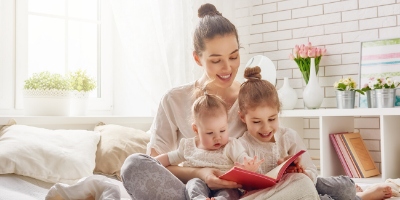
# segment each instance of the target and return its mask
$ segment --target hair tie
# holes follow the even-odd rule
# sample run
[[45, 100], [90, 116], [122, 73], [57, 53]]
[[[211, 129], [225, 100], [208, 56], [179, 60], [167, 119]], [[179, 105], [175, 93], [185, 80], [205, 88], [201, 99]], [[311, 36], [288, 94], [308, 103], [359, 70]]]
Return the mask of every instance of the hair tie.
[[254, 77], [249, 77], [246, 79], [256, 79], [260, 80], [260, 78]]
[[208, 95], [207, 90], [204, 90], [204, 95]]

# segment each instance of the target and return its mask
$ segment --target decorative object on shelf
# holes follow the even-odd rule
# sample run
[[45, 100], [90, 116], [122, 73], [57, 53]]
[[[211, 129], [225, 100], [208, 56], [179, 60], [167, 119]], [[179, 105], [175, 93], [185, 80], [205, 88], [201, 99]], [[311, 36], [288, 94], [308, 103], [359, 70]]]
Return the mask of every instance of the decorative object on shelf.
[[298, 99], [296, 91], [290, 86], [289, 82], [288, 77], [284, 77], [284, 83], [282, 87], [278, 90], [278, 95], [280, 100], [282, 104], [282, 109], [285, 110], [290, 110], [294, 109]]
[[300, 45], [295, 45], [294, 51], [295, 55], [294, 55], [290, 53], [289, 55], [289, 59], [294, 60], [297, 64], [301, 72], [306, 83], [307, 85], [310, 79], [310, 74], [311, 58], [315, 58], [315, 74], [318, 74], [319, 69], [319, 65], [321, 58], [325, 55], [327, 50], [324, 48], [320, 48], [312, 47], [310, 41], [307, 46], [303, 44], [299, 46]]
[[318, 83], [317, 80], [315, 69], [316, 69], [315, 64], [314, 58], [311, 58], [310, 77], [310, 78], [306, 87], [303, 92], [303, 98], [305, 106], [309, 109], [319, 109], [322, 103], [324, 97], [324, 93], [323, 90]]
[[390, 77], [382, 77], [378, 78], [370, 77], [368, 83], [366, 83], [362, 89], [364, 91], [373, 91], [375, 98], [376, 107], [379, 108], [390, 108], [395, 106], [396, 98], [396, 89], [400, 84], [397, 80], [394, 80]]
[[[390, 76], [393, 80], [400, 81], [400, 42], [400, 38], [392, 38], [390, 39], [383, 39], [364, 41], [360, 41], [360, 55], [359, 80], [360, 86], [364, 86], [368, 83], [370, 78], [377, 77], [385, 77]], [[373, 94], [377, 91], [373, 91], [364, 95], [360, 95], [359, 103], [359, 107], [369, 107], [368, 104], [369, 101], [371, 102], [371, 107], [374, 107], [374, 99], [376, 99]], [[395, 99], [394, 100], [395, 106], [400, 106], [400, 90], [397, 90]], [[368, 100], [368, 94], [371, 98]]]
[[94, 90], [97, 86], [96, 85], [96, 81], [92, 78], [91, 78], [87, 75], [86, 70], [79, 69], [73, 73], [72, 72], [68, 74], [68, 78], [70, 82], [72, 88], [71, 99], [71, 115], [75, 116], [79, 116], [86, 115], [87, 109], [87, 105], [88, 99], [90, 92]]
[[70, 90], [71, 88], [68, 80], [63, 76], [59, 74], [52, 74], [47, 71], [46, 72], [36, 73], [30, 78], [25, 81], [23, 93], [24, 101], [24, 111], [25, 115], [53, 116], [68, 116], [70, 112]]
[[356, 89], [357, 85], [354, 79], [350, 77], [346, 78], [348, 79], [341, 79], [337, 82], [334, 83], [334, 87], [336, 90], [337, 107], [340, 109], [353, 109], [355, 104], [355, 92], [359, 92], [359, 93], [364, 95], [364, 91]]
[[275, 87], [276, 85], [276, 68], [274, 64], [268, 57], [262, 55], [258, 55], [253, 57], [247, 62], [246, 67], [253, 67], [258, 66], [262, 69], [261, 72], [262, 79], [266, 80], [273, 84]]

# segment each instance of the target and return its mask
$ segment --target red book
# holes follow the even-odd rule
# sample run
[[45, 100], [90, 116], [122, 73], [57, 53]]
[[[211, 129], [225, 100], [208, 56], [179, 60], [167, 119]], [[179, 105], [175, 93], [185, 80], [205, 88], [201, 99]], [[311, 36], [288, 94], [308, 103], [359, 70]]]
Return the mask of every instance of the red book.
[[274, 185], [278, 183], [288, 166], [293, 163], [294, 160], [306, 151], [302, 150], [275, 168], [271, 170], [271, 171], [264, 175], [249, 171], [236, 167], [234, 167], [230, 170], [218, 178], [222, 179], [232, 181], [242, 185], [245, 190], [263, 189]]
[[332, 143], [338, 156], [343, 167], [344, 168], [347, 175], [348, 176], [352, 178], [354, 178], [354, 177], [351, 172], [345, 160], [344, 156], [343, 156], [339, 146], [335, 138], [334, 134], [330, 134], [329, 136]]

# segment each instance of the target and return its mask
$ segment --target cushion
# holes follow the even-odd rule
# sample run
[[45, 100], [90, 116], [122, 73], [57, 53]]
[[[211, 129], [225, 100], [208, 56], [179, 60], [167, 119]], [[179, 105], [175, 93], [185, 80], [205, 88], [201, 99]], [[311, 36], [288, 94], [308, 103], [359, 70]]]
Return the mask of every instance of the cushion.
[[100, 135], [98, 132], [82, 130], [51, 130], [22, 125], [13, 125], [4, 129], [0, 134], [0, 174], [8, 174], [12, 173], [20, 175], [27, 176], [47, 182], [58, 183], [74, 184], [81, 178], [93, 175], [93, 170], [95, 166], [95, 157], [98, 143], [100, 139]]
[[146, 153], [146, 147], [150, 140], [151, 135], [143, 131], [132, 128], [112, 124], [106, 125], [101, 122], [93, 129], [100, 132], [101, 138], [97, 148], [96, 159], [96, 166], [93, 172], [108, 175], [116, 175], [119, 180], [121, 180], [120, 175], [120, 170], [126, 158], [130, 155], [136, 153]]

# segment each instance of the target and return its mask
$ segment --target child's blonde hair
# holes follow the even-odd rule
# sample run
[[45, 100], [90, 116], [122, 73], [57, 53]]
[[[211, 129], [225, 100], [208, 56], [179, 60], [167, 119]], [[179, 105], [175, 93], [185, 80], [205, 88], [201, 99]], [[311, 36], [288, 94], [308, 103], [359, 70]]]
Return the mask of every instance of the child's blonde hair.
[[194, 92], [194, 97], [196, 98], [192, 106], [192, 120], [193, 122], [205, 115], [207, 116], [210, 115], [218, 115], [222, 113], [219, 112], [222, 108], [223, 112], [225, 112], [226, 116], [228, 116], [228, 108], [224, 100], [220, 97], [216, 95], [207, 93], [207, 88], [210, 82], [207, 82], [203, 88], [201, 88], [197, 87]]
[[278, 94], [275, 87], [269, 81], [261, 79], [261, 68], [257, 66], [251, 68], [247, 67], [245, 70], [244, 76], [247, 80], [241, 86], [238, 97], [239, 103], [239, 108], [241, 113], [246, 114], [248, 109], [255, 108], [259, 106], [266, 105], [277, 109], [278, 112], [280, 112], [281, 103], [280, 105]]

